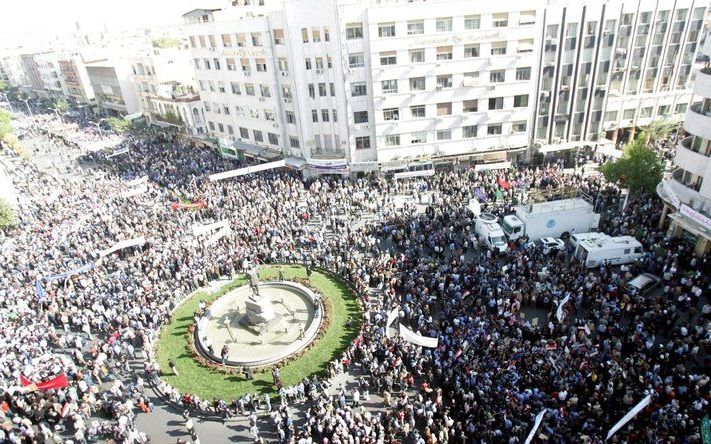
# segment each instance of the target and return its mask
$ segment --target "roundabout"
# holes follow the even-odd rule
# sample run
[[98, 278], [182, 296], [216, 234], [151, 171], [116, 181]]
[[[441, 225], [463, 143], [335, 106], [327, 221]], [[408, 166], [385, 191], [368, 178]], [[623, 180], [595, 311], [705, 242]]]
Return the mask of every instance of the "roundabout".
[[[267, 333], [263, 343], [254, 327], [247, 328], [239, 322], [246, 312], [246, 301], [252, 294], [247, 278], [243, 275], [209, 291], [197, 290], [174, 309], [170, 322], [163, 326], [154, 348], [154, 358], [162, 370], [162, 380], [181, 392], [196, 395], [204, 399], [232, 399], [248, 393], [272, 394], [276, 392], [269, 369], [278, 365], [283, 384], [287, 386], [296, 384], [304, 378], [325, 371], [330, 361], [336, 360], [360, 333], [360, 310], [353, 291], [339, 276], [316, 269], [308, 279], [305, 267], [297, 265], [276, 266], [263, 266], [259, 272], [259, 293], [269, 297], [276, 315], [281, 314], [280, 324], [288, 329], [285, 334], [277, 329]], [[221, 349], [226, 343], [229, 350], [227, 366], [221, 364]], [[202, 301], [207, 305], [204, 316], [194, 319]], [[246, 379], [243, 370], [248, 366], [254, 368], [253, 379]], [[178, 374], [171, 372], [168, 361], [174, 362]], [[285, 282], [278, 282], [277, 277], [281, 269]], [[300, 339], [299, 325], [303, 325], [304, 337]], [[208, 345], [212, 345], [212, 356], [208, 356]], [[234, 339], [230, 335], [226, 324], [227, 320]], [[348, 326], [348, 319], [355, 321]]]
[[311, 343], [316, 337], [324, 318], [321, 297], [308, 287], [293, 281], [271, 281], [258, 284], [258, 295], [255, 294], [251, 285], [244, 285], [232, 290], [212, 303], [197, 323], [194, 334], [197, 351], [207, 358], [217, 363], [222, 363], [222, 351], [225, 350], [225, 365], [232, 367], [256, 367], [276, 363], [300, 351]]

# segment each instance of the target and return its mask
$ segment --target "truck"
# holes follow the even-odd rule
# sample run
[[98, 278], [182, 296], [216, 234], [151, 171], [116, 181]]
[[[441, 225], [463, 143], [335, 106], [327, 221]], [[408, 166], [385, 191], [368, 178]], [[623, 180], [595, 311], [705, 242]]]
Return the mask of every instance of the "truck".
[[498, 223], [498, 218], [494, 215], [490, 213], [481, 213], [477, 218], [475, 224], [475, 233], [481, 243], [483, 243], [488, 249], [503, 252], [509, 248], [503, 231]]
[[517, 206], [514, 214], [504, 216], [501, 227], [510, 241], [516, 240], [526, 235], [531, 242], [543, 237], [560, 237], [566, 239], [572, 234], [594, 231], [598, 227], [600, 215], [594, 212], [594, 207], [584, 198], [569, 198], [543, 202], [531, 203]]
[[632, 236], [619, 236], [590, 240], [584, 240], [580, 242], [575, 252], [575, 258], [589, 268], [593, 268], [603, 265], [618, 265], [630, 263], [641, 258], [643, 254], [642, 244]]

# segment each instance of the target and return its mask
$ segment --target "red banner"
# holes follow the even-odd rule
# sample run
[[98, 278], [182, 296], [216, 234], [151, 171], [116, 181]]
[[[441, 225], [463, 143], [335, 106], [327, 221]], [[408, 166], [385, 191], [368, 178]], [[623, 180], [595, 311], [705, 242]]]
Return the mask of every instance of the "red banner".
[[175, 203], [171, 204], [171, 208], [174, 210], [183, 209], [195, 209], [206, 208], [206, 203], [202, 200], [199, 201], [191, 203]]
[[69, 383], [67, 378], [65, 374], [62, 374], [53, 378], [49, 380], [38, 383], [37, 384], [33, 383], [23, 375], [21, 373], [20, 378], [21, 385], [24, 387], [34, 386], [38, 390], [44, 390], [64, 388], [68, 387]]
[[502, 178], [499, 178], [497, 181], [499, 186], [504, 189], [507, 190], [510, 188], [510, 183], [506, 180]]

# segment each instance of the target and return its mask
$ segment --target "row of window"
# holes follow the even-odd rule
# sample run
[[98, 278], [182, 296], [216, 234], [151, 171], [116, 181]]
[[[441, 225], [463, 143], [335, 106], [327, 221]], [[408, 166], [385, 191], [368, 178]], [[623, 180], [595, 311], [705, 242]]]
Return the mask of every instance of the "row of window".
[[[428, 142], [428, 135], [432, 132], [424, 131], [409, 133], [409, 144], [420, 144]], [[389, 147], [394, 147], [402, 145], [402, 139], [408, 135], [400, 134], [388, 135], [383, 137], [384, 146]], [[469, 125], [467, 126], [462, 126], [460, 138], [464, 139], [475, 138], [479, 136], [478, 125]], [[444, 129], [434, 131], [434, 140], [439, 141], [447, 141], [452, 140], [453, 136], [452, 129]], [[503, 126], [500, 122], [486, 125], [486, 135], [490, 136], [503, 135]], [[527, 128], [527, 121], [516, 121], [511, 123], [511, 134], [518, 134], [525, 133]]]
[[[330, 35], [328, 27], [320, 28], [316, 27], [309, 30], [309, 28], [301, 28], [302, 41], [303, 43], [316, 42], [320, 42], [323, 34], [323, 41], [328, 42], [330, 41]], [[309, 36], [311, 36], [311, 40], [309, 40]]]
[[[410, 35], [421, 35], [426, 33], [441, 32], [451, 32], [455, 29], [460, 30], [476, 30], [481, 29], [481, 14], [475, 14], [456, 18], [452, 17], [438, 17], [433, 20], [411, 20], [407, 21], [405, 26], [398, 32], [398, 28], [395, 22], [378, 23], [378, 38], [384, 38], [397, 37], [400, 32]], [[354, 22], [346, 25], [346, 39], [358, 39], [363, 38], [363, 26], [361, 22]], [[491, 28], [501, 28], [508, 27], [510, 15], [508, 12], [492, 14]], [[535, 10], [520, 11], [518, 25], [530, 25], [535, 23], [536, 15]], [[434, 29], [429, 27], [434, 23]]]
[[[258, 88], [261, 97], [267, 98], [272, 96], [270, 85], [264, 84], [245, 83], [233, 82], [229, 82], [229, 85], [222, 81], [203, 80], [199, 80], [198, 83], [201, 91], [205, 91], [225, 93], [229, 90], [232, 94], [239, 95], [256, 96], [256, 88]], [[281, 94], [284, 99], [290, 100], [292, 96], [291, 86], [282, 85], [281, 88]]]
[[[235, 106], [235, 112], [238, 117], [250, 117], [256, 119], [263, 119], [267, 121], [276, 122], [276, 115], [274, 109], [261, 109], [257, 107], [251, 107]], [[232, 113], [230, 105], [204, 101], [203, 104], [205, 112], [211, 112], [218, 114], [231, 115]], [[287, 120], [290, 123], [296, 123], [292, 112], [287, 112]], [[289, 117], [291, 114], [291, 120]]]
[[[246, 140], [253, 140], [259, 143], [264, 143], [264, 133], [259, 130], [252, 130], [252, 138], [250, 138], [250, 133], [247, 128], [239, 127], [239, 137]], [[225, 133], [229, 135], [236, 135], [232, 125], [212, 122], [213, 121], [208, 121], [208, 126], [211, 131], [218, 131], [221, 133]], [[270, 145], [279, 146], [278, 135], [274, 133], [267, 133], [267, 140]]]
[[[195, 58], [193, 59], [195, 70], [222, 70], [222, 59], [218, 58], [205, 58], [203, 59]], [[242, 72], [251, 72], [252, 70], [251, 63], [249, 58], [241, 58], [239, 59], [228, 57], [224, 59], [226, 69], [229, 71], [238, 71], [238, 66], [237, 62], [239, 62], [239, 67]], [[262, 58], [255, 58], [254, 61], [257, 72], [267, 72], [267, 68], [266, 59]], [[277, 59], [279, 69], [282, 71], [288, 72], [288, 62], [286, 58], [281, 57]]]
[[[409, 108], [409, 118], [427, 118], [427, 105], [414, 105]], [[481, 99], [487, 104], [488, 110], [504, 110], [504, 97], [495, 97], [497, 98]], [[462, 113], [472, 113], [479, 112], [479, 100], [476, 99], [462, 101]], [[401, 112], [401, 108], [385, 108], [383, 111], [383, 119], [387, 121], [400, 120]], [[452, 115], [452, 102], [442, 102], [436, 104], [436, 116], [442, 116]], [[528, 94], [513, 96], [513, 107], [516, 108], [528, 107]], [[355, 124], [366, 123], [369, 121], [368, 111], [355, 111], [353, 114]]]
[[316, 97], [316, 88], [318, 88], [318, 97], [326, 97], [330, 95], [331, 97], [335, 97], [335, 83], [320, 83], [316, 84], [310, 83], [307, 85], [309, 97], [313, 99]]
[[[639, 108], [639, 118], [648, 118], [653, 116], [654, 107], [649, 106]], [[629, 109], [624, 109], [622, 113], [622, 120], [634, 120], [637, 108], [631, 108]], [[606, 111], [604, 117], [604, 121], [609, 122], [617, 121], [618, 117], [618, 111]], [[670, 105], [661, 105], [657, 107], [657, 116], [665, 116], [669, 114], [670, 109]], [[678, 103], [674, 109], [676, 114], [682, 114], [686, 112], [688, 105], [687, 103]]]
[[[456, 49], [456, 59], [465, 59], [481, 57], [480, 44], [468, 44], [460, 46], [438, 46], [435, 50], [435, 61], [455, 60], [454, 53]], [[398, 60], [397, 51], [387, 51], [379, 53], [379, 65], [384, 66], [398, 65]], [[409, 63], [426, 63], [426, 49], [422, 48], [408, 50], [408, 57]], [[491, 56], [506, 55], [508, 42], [506, 41], [498, 41], [490, 44], [489, 52]], [[517, 41], [517, 54], [533, 53], [533, 39], [523, 39]], [[356, 68], [364, 66], [364, 58], [362, 53], [349, 54], [349, 68]]]
[[329, 113], [329, 109], [324, 109], [318, 110], [314, 109], [311, 111], [312, 115], [312, 122], [315, 123], [321, 122], [324, 123], [333, 122], [337, 122], [337, 109], [331, 109]]

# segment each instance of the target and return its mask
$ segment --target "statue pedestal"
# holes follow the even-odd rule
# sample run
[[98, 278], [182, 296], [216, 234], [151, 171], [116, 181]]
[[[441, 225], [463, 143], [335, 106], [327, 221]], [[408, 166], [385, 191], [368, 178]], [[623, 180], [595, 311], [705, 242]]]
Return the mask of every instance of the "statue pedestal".
[[267, 324], [275, 318], [274, 310], [271, 301], [268, 297], [252, 294], [246, 301], [246, 312], [247, 318], [250, 324], [255, 325]]

